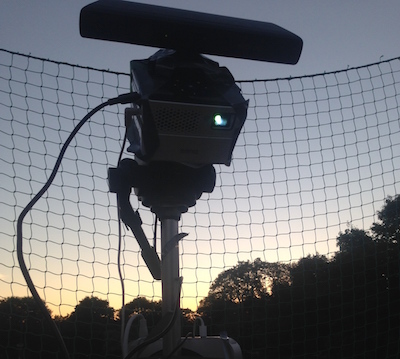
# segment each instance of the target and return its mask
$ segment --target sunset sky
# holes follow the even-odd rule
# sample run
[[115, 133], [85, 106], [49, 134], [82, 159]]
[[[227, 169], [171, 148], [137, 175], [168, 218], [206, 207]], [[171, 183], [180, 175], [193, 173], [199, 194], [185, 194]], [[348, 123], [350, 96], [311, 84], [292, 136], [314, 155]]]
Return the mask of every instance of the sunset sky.
[[[342, 69], [377, 62], [381, 59], [388, 59], [399, 56], [400, 41], [398, 15], [400, 11], [400, 3], [395, 0], [351, 2], [345, 1], [324, 2], [312, 0], [297, 1], [293, 0], [272, 1], [256, 0], [206, 0], [201, 2], [192, 0], [141, 1], [152, 4], [274, 23], [300, 36], [304, 42], [303, 54], [298, 64], [294, 66], [282, 65], [230, 59], [218, 59], [221, 64], [229, 68], [237, 80], [267, 79], [280, 77], [305, 75]], [[70, 2], [43, 0], [39, 3], [26, 0], [4, 0], [0, 6], [0, 47], [10, 50], [59, 61], [63, 61], [86, 66], [123, 72], [129, 72], [129, 60], [146, 58], [158, 49], [81, 38], [79, 32], [79, 14], [82, 7], [92, 2], [87, 0]]]
[[[326, 89], [328, 82], [358, 81], [356, 76], [365, 77], [366, 86], [380, 86], [380, 74], [373, 72], [377, 80], [369, 80], [365, 71], [293, 80], [289, 90], [287, 81], [272, 83], [241, 83], [244, 96], [250, 99], [249, 117], [235, 151], [232, 166], [219, 168], [217, 186], [213, 194], [204, 196], [197, 206], [182, 217], [182, 229], [190, 233], [182, 249], [183, 287], [184, 305], [195, 309], [198, 301], [206, 295], [210, 282], [223, 270], [242, 260], [261, 258], [271, 261], [292, 261], [310, 253], [332, 254], [336, 250], [335, 237], [348, 221], [361, 227], [368, 227], [385, 196], [398, 190], [398, 157], [391, 158], [400, 145], [394, 139], [399, 124], [395, 120], [397, 95], [391, 94], [399, 85], [388, 88], [387, 99], [380, 97], [382, 91], [369, 88], [362, 96], [358, 88], [344, 85], [340, 96]], [[121, 118], [121, 109], [108, 109], [106, 125], [100, 115], [77, 138], [78, 145], [71, 150], [63, 164], [63, 172], [49, 191], [48, 197], [28, 218], [26, 235], [35, 239], [27, 246], [36, 284], [47, 286], [44, 295], [51, 306], [65, 315], [85, 295], [106, 296], [116, 309], [120, 304], [120, 287], [116, 272], [116, 215], [114, 198], [108, 194], [105, 167], [116, 162], [121, 131], [110, 122]], [[331, 2], [309, 1], [203, 1], [162, 0], [149, 3], [275, 23], [299, 35], [305, 44], [298, 65], [284, 65], [211, 57], [230, 70], [237, 80], [271, 79], [315, 74], [340, 70], [390, 59], [400, 56], [399, 20], [400, 3], [396, 1]], [[1, 114], [15, 133], [11, 141], [6, 131], [0, 134], [0, 142], [9, 149], [14, 145], [12, 170], [19, 174], [15, 183], [4, 167], [4, 183], [10, 183], [2, 198], [4, 204], [17, 203], [16, 211], [28, 202], [45, 181], [61, 143], [72, 128], [72, 119], [81, 117], [99, 102], [100, 96], [111, 97], [117, 94], [117, 86], [127, 91], [130, 77], [121, 75], [113, 88], [102, 88], [99, 74], [93, 71], [89, 98], [85, 94], [89, 87], [81, 78], [88, 76], [87, 71], [76, 69], [73, 80], [69, 79], [71, 68], [66, 65], [58, 68], [62, 76], [57, 79], [58, 93], [40, 86], [42, 101], [35, 99], [41, 79], [32, 77], [30, 97], [25, 101], [24, 88], [18, 81], [12, 84], [14, 91], [22, 93], [12, 99], [13, 110]], [[79, 11], [88, 1], [60, 2], [45, 0], [38, 2], [4, 0], [0, 6], [0, 48], [56, 61], [128, 73], [130, 60], [146, 58], [158, 49], [81, 38], [79, 34]], [[134, 239], [125, 243], [123, 256], [125, 277], [130, 297], [147, 294], [159, 300], [161, 286], [155, 284], [141, 260]], [[12, 288], [13, 295], [27, 294], [26, 288], [17, 273], [14, 263], [8, 258], [0, 269], [0, 294]], [[287, 94], [294, 94], [301, 96], [301, 104], [281, 106]], [[146, 232], [151, 236], [152, 217], [145, 211], [143, 217]], [[373, 115], [356, 101], [376, 102]], [[26, 140], [29, 135], [33, 144], [29, 155]], [[10, 84], [4, 80], [3, 93], [8, 93]], [[59, 287], [59, 273], [63, 273], [62, 292]], [[320, 99], [332, 95], [332, 103]], [[11, 225], [5, 232], [11, 237], [13, 229]], [[14, 67], [24, 62], [16, 57]], [[32, 69], [42, 63], [31, 61]], [[354, 99], [349, 95], [352, 90], [358, 93]], [[15, 77], [23, 76], [22, 71], [16, 70]], [[8, 97], [4, 96], [6, 106], [10, 106]], [[71, 87], [75, 94], [71, 105]], [[390, 75], [388, 67], [380, 69]], [[357, 128], [351, 121], [359, 119]], [[393, 140], [389, 149], [384, 145]], [[4, 162], [11, 163], [11, 156]]]

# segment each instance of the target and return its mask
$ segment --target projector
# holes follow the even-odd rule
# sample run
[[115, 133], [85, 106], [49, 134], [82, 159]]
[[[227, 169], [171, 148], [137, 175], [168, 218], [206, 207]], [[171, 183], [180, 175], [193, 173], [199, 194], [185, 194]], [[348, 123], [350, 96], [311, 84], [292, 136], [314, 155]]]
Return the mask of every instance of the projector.
[[139, 93], [142, 99], [139, 104], [127, 109], [125, 113], [125, 121], [127, 128], [127, 136], [130, 143], [128, 151], [134, 153], [137, 158], [144, 162], [155, 161], [166, 161], [177, 162], [196, 167], [211, 164], [221, 164], [230, 165], [233, 150], [247, 114], [248, 102], [243, 97], [230, 72], [224, 67], [202, 55], [172, 50], [160, 50], [148, 59], [131, 61], [131, 90]]

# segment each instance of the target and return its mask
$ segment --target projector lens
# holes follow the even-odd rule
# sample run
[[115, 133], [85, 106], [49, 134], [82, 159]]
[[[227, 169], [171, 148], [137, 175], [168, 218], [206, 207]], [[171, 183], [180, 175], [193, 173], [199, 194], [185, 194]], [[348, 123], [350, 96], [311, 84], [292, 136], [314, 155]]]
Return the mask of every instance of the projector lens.
[[225, 128], [229, 126], [229, 120], [228, 116], [225, 116], [221, 114], [218, 113], [214, 115], [213, 127], [221, 128]]

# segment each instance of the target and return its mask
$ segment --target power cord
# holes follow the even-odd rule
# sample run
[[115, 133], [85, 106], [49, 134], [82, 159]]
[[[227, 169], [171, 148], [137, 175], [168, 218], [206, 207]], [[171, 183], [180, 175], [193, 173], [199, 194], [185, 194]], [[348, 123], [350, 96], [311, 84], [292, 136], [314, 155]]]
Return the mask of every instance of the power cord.
[[199, 322], [200, 322], [199, 329], [199, 335], [202, 339], [203, 338], [207, 337], [207, 328], [205, 324], [204, 323], [203, 319], [201, 317], [197, 317], [194, 322], [193, 325], [193, 337], [195, 337], [196, 333], [196, 323]]
[[[119, 204], [118, 193], [117, 196], [117, 210], [118, 232], [118, 243], [117, 260], [117, 264], [118, 272], [121, 288], [122, 302], [120, 314], [121, 326], [121, 347], [123, 347], [125, 326], [125, 288], [124, 279], [122, 273], [121, 257], [122, 249], [122, 222]], [[125, 130], [125, 134], [118, 159], [117, 165], [119, 165], [121, 161], [127, 138], [127, 130]]]
[[130, 351], [123, 359], [130, 359], [134, 357], [138, 353], [145, 349], [149, 345], [155, 342], [159, 339], [163, 337], [172, 327], [180, 312], [179, 300], [182, 282], [182, 278], [180, 278], [180, 283], [179, 287], [178, 296], [176, 299], [176, 304], [173, 312], [167, 313], [170, 315], [164, 315], [161, 320], [148, 336], [145, 341], [140, 344]]
[[180, 342], [172, 351], [165, 359], [169, 359], [173, 357], [173, 356], [185, 343], [190, 335], [194, 335], [190, 332], [189, 331], [186, 335]]
[[23, 221], [26, 215], [43, 195], [51, 185], [58, 171], [65, 153], [71, 142], [83, 125], [96, 113], [107, 106], [119, 104], [137, 103], [140, 99], [140, 95], [137, 93], [126, 93], [102, 103], [89, 112], [88, 114], [84, 116], [71, 133], [62, 147], [50, 176], [45, 184], [39, 192], [34, 197], [22, 211], [19, 216], [17, 222], [17, 256], [20, 268], [29, 289], [32, 295], [47, 321], [50, 325], [66, 359], [69, 359], [70, 357], [63, 338], [58, 328], [47, 309], [45, 304], [40, 297], [31, 278], [24, 259], [23, 252]]
[[131, 316], [127, 323], [125, 330], [124, 335], [122, 346], [122, 351], [123, 357], [126, 357], [128, 353], [129, 349], [129, 336], [130, 330], [132, 325], [135, 320], [139, 320], [139, 337], [136, 341], [132, 343], [132, 346], [135, 347], [144, 341], [148, 334], [147, 325], [147, 324], [146, 320], [142, 314], [133, 314], [135, 315]]

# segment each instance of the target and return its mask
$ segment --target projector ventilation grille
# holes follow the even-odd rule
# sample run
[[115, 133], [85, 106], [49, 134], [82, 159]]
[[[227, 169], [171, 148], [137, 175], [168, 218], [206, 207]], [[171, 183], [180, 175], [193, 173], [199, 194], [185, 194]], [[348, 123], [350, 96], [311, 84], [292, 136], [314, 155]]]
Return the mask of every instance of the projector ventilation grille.
[[202, 117], [200, 113], [196, 111], [189, 109], [181, 109], [173, 108], [166, 106], [157, 106], [153, 112], [153, 116], [157, 129], [161, 133], [186, 134], [191, 134], [196, 133], [199, 129], [199, 125]]

